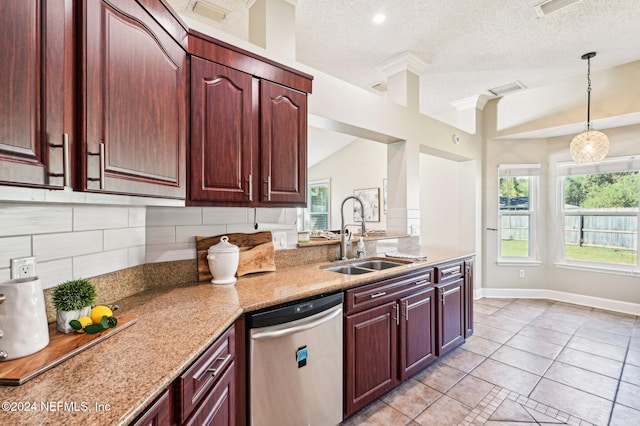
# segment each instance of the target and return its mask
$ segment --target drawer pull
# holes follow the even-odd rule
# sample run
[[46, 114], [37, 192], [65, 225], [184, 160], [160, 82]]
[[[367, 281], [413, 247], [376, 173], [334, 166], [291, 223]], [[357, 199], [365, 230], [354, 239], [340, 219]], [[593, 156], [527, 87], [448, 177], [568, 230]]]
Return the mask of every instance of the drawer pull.
[[400, 324], [400, 308], [398, 304], [397, 303], [394, 305], [395, 313], [395, 318], [397, 326], [401, 325]]
[[429, 280], [425, 279], [421, 280], [419, 280], [415, 282], [414, 281], [414, 285], [421, 285], [429, 283]]
[[375, 293], [370, 295], [370, 298], [373, 299], [386, 295], [386, 292], [382, 291], [382, 292]]
[[460, 268], [459, 266], [455, 266], [453, 267], [452, 267], [445, 269], [442, 270], [442, 275], [452, 275], [460, 272]]
[[213, 377], [215, 377], [226, 365], [233, 355], [230, 352], [226, 357], [222, 358], [222, 357], [217, 358], [216, 362], [217, 361], [222, 361], [218, 367], [216, 368], [209, 368], [208, 367], [207, 372], [211, 372]]

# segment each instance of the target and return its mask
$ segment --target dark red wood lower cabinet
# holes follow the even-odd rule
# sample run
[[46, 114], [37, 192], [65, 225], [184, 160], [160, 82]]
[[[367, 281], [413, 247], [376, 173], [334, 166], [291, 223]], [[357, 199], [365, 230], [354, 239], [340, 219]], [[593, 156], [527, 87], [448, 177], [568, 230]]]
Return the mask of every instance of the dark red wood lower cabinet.
[[437, 318], [438, 336], [437, 355], [440, 356], [448, 352], [460, 344], [464, 342], [464, 278], [459, 278], [457, 280], [437, 285], [436, 290], [438, 311]]
[[436, 359], [435, 348], [435, 334], [434, 329], [435, 317], [434, 288], [432, 287], [416, 294], [400, 299], [400, 335], [399, 342], [400, 352], [399, 356], [400, 362], [400, 380], [404, 380], [412, 376], [428, 365]]

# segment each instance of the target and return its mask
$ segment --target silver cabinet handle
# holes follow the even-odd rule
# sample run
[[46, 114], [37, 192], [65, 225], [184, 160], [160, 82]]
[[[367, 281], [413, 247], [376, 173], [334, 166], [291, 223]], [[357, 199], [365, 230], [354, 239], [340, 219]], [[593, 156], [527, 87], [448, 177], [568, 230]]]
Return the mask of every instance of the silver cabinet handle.
[[408, 302], [409, 301], [405, 302], [405, 316], [407, 322], [409, 319], [409, 304]]
[[222, 358], [222, 357], [217, 358], [216, 362], [217, 361], [222, 361], [220, 365], [216, 368], [209, 368], [208, 367], [207, 372], [211, 372], [213, 377], [215, 377], [226, 365], [233, 355], [230, 352], [226, 357]]
[[267, 182], [267, 193], [266, 195], [267, 201], [271, 201], [271, 177], [270, 174], [265, 182], [266, 184]]
[[421, 285], [429, 283], [429, 280], [427, 279], [422, 279], [424, 280], [419, 280], [415, 282], [414, 281], [414, 285]]
[[375, 293], [370, 295], [370, 298], [373, 299], [386, 295], [386, 292], [382, 291], [382, 292]]
[[253, 187], [252, 178], [252, 174], [249, 174], [248, 179], [248, 197], [249, 201], [253, 201]]
[[[62, 148], [63, 160], [63, 170], [62, 174], [64, 187], [70, 187], [71, 175], [70, 167], [70, 163], [71, 159], [69, 153], [69, 137], [67, 133], [62, 133], [62, 144], [49, 143], [49, 146], [53, 148]], [[59, 174], [50, 174], [50, 176], [54, 176], [59, 177]]]
[[396, 315], [395, 320], [396, 318], [396, 323], [399, 327], [400, 321], [400, 309], [398, 304], [396, 303], [394, 307], [395, 311], [396, 311]]
[[456, 266], [452, 267], [442, 270], [442, 275], [450, 275], [461, 272], [460, 271], [460, 267], [459, 266]]

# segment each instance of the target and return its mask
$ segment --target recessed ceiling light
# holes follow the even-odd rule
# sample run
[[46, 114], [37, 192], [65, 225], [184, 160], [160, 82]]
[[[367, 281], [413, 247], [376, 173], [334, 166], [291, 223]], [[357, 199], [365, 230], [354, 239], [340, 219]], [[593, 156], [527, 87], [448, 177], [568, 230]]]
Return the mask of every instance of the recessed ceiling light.
[[374, 15], [373, 19], [372, 19], [374, 23], [379, 24], [383, 23], [386, 19], [386, 17], [383, 13], [379, 13], [375, 15]]

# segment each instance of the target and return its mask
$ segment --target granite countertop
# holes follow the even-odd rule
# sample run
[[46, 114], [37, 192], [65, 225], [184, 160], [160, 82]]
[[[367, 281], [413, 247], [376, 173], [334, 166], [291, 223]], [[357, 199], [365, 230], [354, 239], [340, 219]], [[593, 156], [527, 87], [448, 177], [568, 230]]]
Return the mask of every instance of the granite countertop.
[[0, 386], [0, 400], [3, 404], [0, 414], [0, 424], [7, 425], [56, 424], [75, 425], [98, 424], [128, 424], [188, 367], [223, 332], [243, 313], [322, 293], [341, 290], [394, 275], [402, 272], [470, 256], [474, 253], [421, 248], [413, 251], [412, 255], [428, 255], [427, 260], [410, 263], [394, 269], [353, 276], [344, 275], [320, 269], [330, 262], [279, 269], [273, 272], [250, 275], [239, 278], [235, 285], [227, 286], [214, 285], [208, 282], [147, 290], [119, 301], [120, 309], [116, 315], [139, 319], [135, 325], [123, 330], [20, 386]]

